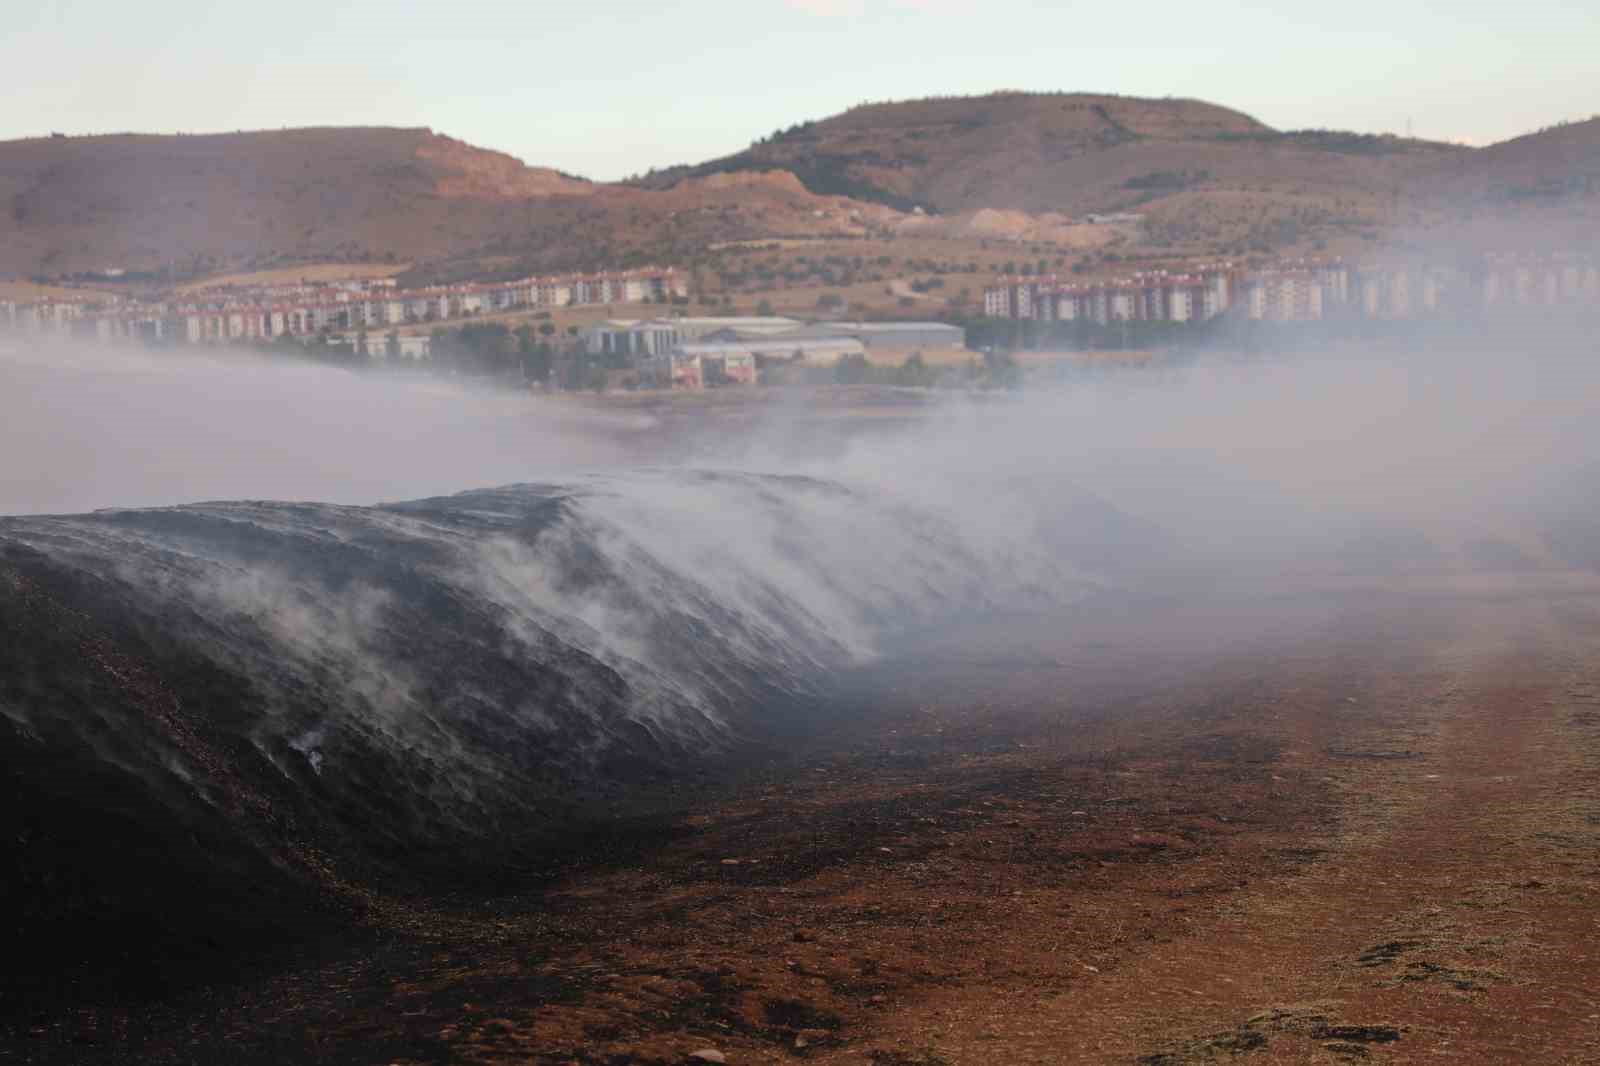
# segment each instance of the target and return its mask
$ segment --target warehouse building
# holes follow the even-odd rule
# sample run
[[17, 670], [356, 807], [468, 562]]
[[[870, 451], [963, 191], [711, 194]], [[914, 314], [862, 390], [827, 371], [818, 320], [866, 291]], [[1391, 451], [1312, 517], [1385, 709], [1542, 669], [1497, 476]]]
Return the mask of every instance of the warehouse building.
[[768, 316], [702, 317], [658, 318], [647, 320], [613, 319], [584, 330], [580, 335], [586, 351], [592, 355], [617, 355], [627, 357], [644, 357], [661, 355], [677, 345], [705, 340], [736, 340], [759, 339], [800, 329], [803, 324], [794, 319]]
[[811, 328], [829, 335], [856, 338], [868, 349], [889, 349], [897, 351], [936, 349], [962, 349], [966, 347], [966, 332], [960, 327], [938, 322], [823, 322]]

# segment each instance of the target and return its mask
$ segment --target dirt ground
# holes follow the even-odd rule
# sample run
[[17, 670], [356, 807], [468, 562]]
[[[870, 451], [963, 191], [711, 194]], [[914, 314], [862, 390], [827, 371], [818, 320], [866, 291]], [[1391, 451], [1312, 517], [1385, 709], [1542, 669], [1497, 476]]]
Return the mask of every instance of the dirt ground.
[[811, 1062], [887, 1066], [981, 1063], [1600, 1063], [1600, 579], [1548, 572], [1313, 584], [1286, 590], [1089, 605], [1076, 618], [977, 623], [884, 662], [839, 697], [854, 719], [815, 747], [762, 761], [662, 832], [603, 840], [546, 890], [490, 901], [389, 903], [377, 932], [277, 968], [160, 1003], [35, 1018], [0, 1044], [0, 1061], [646, 1064]]

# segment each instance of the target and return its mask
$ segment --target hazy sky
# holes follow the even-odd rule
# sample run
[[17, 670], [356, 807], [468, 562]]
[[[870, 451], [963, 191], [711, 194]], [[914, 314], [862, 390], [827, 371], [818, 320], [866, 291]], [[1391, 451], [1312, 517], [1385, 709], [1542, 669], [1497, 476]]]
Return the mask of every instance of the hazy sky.
[[1327, 127], [1404, 132], [1409, 120], [1418, 136], [1486, 142], [1600, 111], [1600, 81], [1594, 75], [1600, 4], [1589, 0], [1349, 0], [1328, 4], [1249, 0], [1149, 0], [1139, 5], [1052, 0], [616, 0], [606, 4], [487, 0], [419, 3], [401, 0], [287, 0], [258, 4], [171, 0], [35, 0], [8, 5], [0, 52], [6, 85], [0, 140], [51, 132], [204, 131], [346, 124], [422, 125], [541, 164], [604, 179], [727, 153], [777, 128], [866, 101], [1013, 88], [1194, 96], [1242, 109], [1279, 128]]

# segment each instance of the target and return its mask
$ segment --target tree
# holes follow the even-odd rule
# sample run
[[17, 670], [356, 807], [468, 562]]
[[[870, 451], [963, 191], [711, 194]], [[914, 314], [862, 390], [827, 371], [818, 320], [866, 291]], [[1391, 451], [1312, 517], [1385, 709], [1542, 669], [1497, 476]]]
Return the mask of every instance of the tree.
[[926, 364], [921, 351], [912, 353], [896, 372], [896, 382], [901, 385], [912, 387], [927, 387], [933, 384], [935, 374]]
[[985, 354], [985, 367], [990, 381], [994, 386], [1012, 389], [1021, 389], [1023, 382], [1022, 370], [1011, 353], [996, 351]]
[[523, 372], [525, 380], [543, 384], [548, 382], [553, 368], [553, 349], [548, 343], [540, 342], [532, 347], [530, 351], [524, 353], [522, 357]]
[[546, 321], [539, 324], [538, 331], [540, 335], [547, 338], [554, 335], [557, 331], [557, 327], [550, 321]]
[[773, 306], [769, 300], [764, 299], [759, 302], [756, 311], [757, 315], [764, 317], [772, 317], [775, 313]]
[[834, 376], [837, 383], [847, 385], [862, 383], [866, 381], [869, 371], [869, 366], [864, 355], [857, 353], [852, 353], [840, 357], [834, 367]]

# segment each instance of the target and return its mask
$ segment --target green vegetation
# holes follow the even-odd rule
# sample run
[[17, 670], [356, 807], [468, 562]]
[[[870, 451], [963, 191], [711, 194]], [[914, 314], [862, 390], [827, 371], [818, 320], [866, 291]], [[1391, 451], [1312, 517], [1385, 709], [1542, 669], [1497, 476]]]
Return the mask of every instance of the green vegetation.
[[1213, 139], [1226, 142], [1253, 142], [1269, 144], [1284, 144], [1335, 153], [1370, 156], [1380, 156], [1405, 153], [1423, 147], [1444, 147], [1433, 142], [1404, 138], [1391, 134], [1368, 134], [1326, 129], [1305, 129], [1292, 131], [1221, 132], [1213, 135]]
[[[535, 328], [528, 324], [514, 331], [503, 323], [468, 324], [457, 329], [439, 329], [432, 332], [428, 368], [438, 373], [524, 382], [542, 382], [549, 378], [554, 352], [549, 341], [536, 339]], [[536, 332], [544, 333], [545, 324]]]
[[1011, 355], [1006, 353], [993, 353], [974, 359], [965, 366], [938, 368], [928, 365], [921, 352], [912, 352], [899, 367], [875, 364], [858, 354], [843, 356], [831, 367], [807, 367], [802, 379], [808, 384], [872, 385], [908, 388], [1020, 388], [1023, 384], [1023, 372]]

